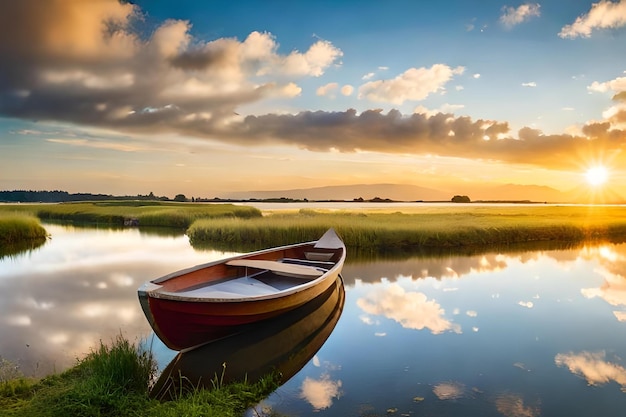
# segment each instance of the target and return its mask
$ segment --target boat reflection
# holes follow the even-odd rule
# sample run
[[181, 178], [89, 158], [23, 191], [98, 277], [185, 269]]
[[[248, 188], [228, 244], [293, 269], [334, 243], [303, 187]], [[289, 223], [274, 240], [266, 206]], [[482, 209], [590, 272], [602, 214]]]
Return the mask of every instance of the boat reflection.
[[226, 383], [246, 380], [253, 383], [274, 370], [281, 373], [281, 383], [285, 383], [309, 361], [328, 339], [340, 317], [344, 306], [345, 296], [342, 278], [338, 277], [335, 284], [319, 296], [300, 307], [279, 317], [257, 324], [235, 335], [206, 344], [191, 350], [179, 352], [163, 371], [151, 390], [151, 397], [163, 400], [169, 400], [177, 397], [182, 392], [199, 388], [211, 388], [216, 377], [221, 382]]

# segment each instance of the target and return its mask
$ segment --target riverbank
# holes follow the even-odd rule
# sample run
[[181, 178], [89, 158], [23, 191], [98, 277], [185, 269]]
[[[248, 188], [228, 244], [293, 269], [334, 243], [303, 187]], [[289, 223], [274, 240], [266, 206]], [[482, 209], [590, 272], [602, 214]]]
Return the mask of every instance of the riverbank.
[[4, 213], [0, 211], [0, 257], [11, 255], [40, 246], [46, 241], [47, 233], [45, 229], [40, 223], [39, 219], [31, 214], [19, 213]]
[[122, 201], [112, 202], [57, 204], [8, 205], [0, 206], [0, 213], [9, 213], [19, 210], [24, 214], [35, 216], [43, 221], [53, 221], [84, 223], [117, 227], [127, 226], [177, 228], [185, 231], [194, 247], [208, 247], [225, 250], [245, 251], [315, 239], [331, 226], [336, 229], [348, 247], [371, 252], [404, 251], [419, 248], [450, 248], [489, 247], [541, 242], [582, 242], [588, 240], [618, 242], [626, 240], [626, 210], [623, 206], [557, 205], [543, 205], [459, 204], [410, 206], [384, 205], [366, 209], [294, 209], [287, 203], [283, 209], [261, 210], [255, 207], [229, 204], [173, 203]]
[[4, 362], [0, 368], [0, 416], [39, 416], [44, 417], [87, 416], [164, 416], [199, 415], [211, 417], [233, 417], [243, 415], [246, 410], [266, 397], [278, 387], [279, 375], [270, 375], [253, 384], [245, 382], [223, 385], [219, 375], [214, 377], [212, 390], [198, 390], [190, 392], [181, 392], [179, 397], [169, 402], [160, 402], [149, 397], [149, 384], [155, 373], [154, 360], [148, 352], [143, 352], [122, 337], [118, 337], [110, 346], [102, 344], [67, 371], [38, 380], [28, 379], [3, 370], [11, 365]]
[[264, 217], [243, 221], [236, 219], [218, 219], [211, 221], [198, 220], [192, 224], [187, 233], [193, 245], [210, 245], [224, 249], [231, 249], [237, 245], [245, 245], [245, 250], [314, 239], [330, 227], [335, 228], [349, 248], [379, 252], [417, 248], [461, 248], [484, 246], [499, 246], [533, 242], [581, 242], [586, 240], [619, 242], [626, 239], [626, 210], [620, 206], [536, 206], [464, 205], [456, 207], [448, 206], [412, 208], [391, 212], [385, 209], [356, 211], [340, 210], [336, 211], [303, 209], [296, 211], [273, 211], [264, 213]]

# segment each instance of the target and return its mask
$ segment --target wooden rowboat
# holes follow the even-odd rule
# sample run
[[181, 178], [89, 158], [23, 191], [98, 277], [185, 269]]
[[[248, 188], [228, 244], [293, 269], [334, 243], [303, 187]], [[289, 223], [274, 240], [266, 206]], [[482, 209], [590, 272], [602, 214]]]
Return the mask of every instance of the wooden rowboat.
[[284, 384], [304, 367], [323, 345], [331, 334], [341, 315], [345, 299], [345, 290], [340, 276], [328, 290], [312, 300], [286, 314], [254, 324], [251, 328], [231, 336], [205, 344], [194, 349], [178, 352], [165, 368], [151, 389], [150, 396], [160, 400], [169, 400], [177, 398], [181, 392], [189, 392], [203, 388], [209, 389], [214, 387], [216, 375], [220, 375], [220, 383], [228, 383], [246, 381], [253, 383], [273, 372], [278, 372], [280, 376], [280, 383]]
[[209, 263], [178, 271], [145, 283], [138, 290], [139, 300], [147, 319], [157, 336], [170, 348], [176, 350], [189, 349], [240, 331], [248, 325], [280, 315], [302, 305], [323, 293], [334, 284], [342, 269], [346, 256], [346, 247], [333, 229], [329, 229], [319, 240], [262, 250]]

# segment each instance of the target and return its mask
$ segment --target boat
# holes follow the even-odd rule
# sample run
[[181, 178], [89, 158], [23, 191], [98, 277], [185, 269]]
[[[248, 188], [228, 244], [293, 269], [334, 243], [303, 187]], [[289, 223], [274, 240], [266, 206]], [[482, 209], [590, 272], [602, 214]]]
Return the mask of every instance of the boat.
[[266, 249], [223, 259], [181, 270], [144, 283], [138, 290], [138, 296], [143, 311], [154, 332], [168, 348], [179, 351], [192, 349], [208, 342], [243, 331], [245, 327], [283, 314], [305, 304], [330, 288], [339, 276], [346, 258], [345, 244], [331, 227], [319, 240]]
[[256, 382], [272, 372], [278, 372], [280, 379], [279, 383], [284, 384], [301, 370], [321, 348], [331, 334], [341, 315], [345, 299], [345, 293], [341, 277], [338, 277], [331, 287], [319, 296], [286, 314], [257, 323], [249, 329], [228, 337], [211, 342], [190, 350], [178, 352], [163, 370], [150, 391], [150, 397], [161, 400], [175, 399], [182, 392], [190, 392], [198, 389], [215, 387], [217, 375], [221, 384], [241, 381]]

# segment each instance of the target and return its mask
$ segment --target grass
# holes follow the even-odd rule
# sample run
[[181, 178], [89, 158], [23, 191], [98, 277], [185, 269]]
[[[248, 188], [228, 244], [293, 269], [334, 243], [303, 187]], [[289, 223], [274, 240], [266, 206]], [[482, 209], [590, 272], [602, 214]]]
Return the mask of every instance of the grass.
[[255, 383], [244, 382], [224, 385], [216, 378], [213, 390], [199, 390], [183, 393], [172, 402], [160, 402], [149, 397], [149, 384], [155, 373], [154, 360], [149, 353], [140, 351], [127, 340], [120, 336], [109, 346], [102, 343], [72, 368], [60, 374], [49, 376], [39, 381], [35, 381], [13, 375], [5, 380], [0, 379], [0, 416], [39, 416], [43, 417], [70, 416], [186, 416], [230, 417], [240, 416], [251, 406], [259, 402], [278, 387], [278, 375], [270, 375]]
[[39, 206], [35, 212], [38, 218], [42, 220], [69, 221], [123, 226], [126, 219], [136, 219], [139, 226], [173, 227], [186, 229], [197, 219], [230, 218], [246, 218], [261, 217], [261, 211], [255, 208], [230, 204], [212, 204], [190, 203], [162, 202], [117, 201], [111, 202], [68, 203]]
[[193, 246], [227, 250], [244, 251], [316, 239], [329, 227], [335, 227], [352, 253], [365, 253], [412, 252], [431, 249], [465, 252], [470, 248], [482, 247], [503, 248], [509, 245], [554, 242], [582, 242], [588, 240], [604, 240], [618, 242], [626, 239], [626, 210], [622, 206], [472, 205], [455, 206], [434, 204], [415, 208], [402, 208], [401, 212], [382, 209], [325, 211], [308, 209], [296, 210], [285, 209], [264, 212], [252, 207], [223, 204], [124, 201], [0, 206], [0, 230], [2, 230], [2, 213], [20, 210], [25, 214], [12, 216], [31, 216], [28, 221], [37, 223], [33, 216], [46, 221], [70, 221], [121, 227], [126, 219], [136, 219], [141, 228], [155, 227], [164, 230], [185, 230]]
[[617, 206], [492, 206], [437, 207], [399, 212], [389, 212], [382, 210], [352, 211], [316, 211], [308, 209], [297, 211], [277, 211], [258, 219], [218, 219], [211, 221], [198, 220], [186, 231], [193, 245], [214, 245], [226, 249], [235, 245], [246, 245], [245, 249], [251, 249], [316, 239], [329, 227], [335, 228], [348, 247], [363, 250], [380, 251], [411, 248], [460, 248], [474, 246], [498, 246], [532, 242], [579, 242], [587, 240], [621, 241], [626, 238], [626, 209]]
[[33, 249], [45, 243], [47, 235], [45, 228], [43, 228], [37, 218], [26, 213], [0, 212], [0, 258], [18, 253], [26, 250]]

